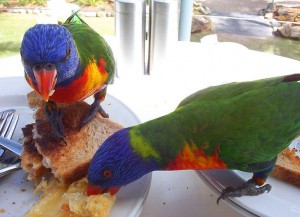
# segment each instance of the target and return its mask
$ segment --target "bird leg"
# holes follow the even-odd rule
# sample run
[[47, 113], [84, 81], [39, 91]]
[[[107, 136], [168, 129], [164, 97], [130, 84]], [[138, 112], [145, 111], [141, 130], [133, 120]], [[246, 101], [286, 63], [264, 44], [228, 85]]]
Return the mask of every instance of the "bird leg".
[[[217, 205], [221, 199], [226, 199], [230, 197], [240, 197], [245, 195], [252, 196], [260, 195], [266, 191], [268, 192], [271, 190], [272, 186], [269, 184], [263, 185], [265, 182], [267, 178], [272, 171], [274, 167], [276, 161], [275, 157], [273, 160], [260, 163], [256, 163], [248, 165], [248, 168], [256, 169], [260, 168], [260, 171], [256, 172], [253, 173], [253, 177], [242, 185], [242, 186], [236, 188], [230, 187], [225, 188], [220, 195], [217, 200]], [[256, 187], [259, 186], [261, 187]]]
[[52, 101], [47, 101], [45, 107], [46, 119], [50, 124], [54, 134], [56, 138], [60, 140], [64, 140], [65, 139], [65, 135], [64, 128], [62, 121], [63, 112], [58, 108], [56, 103]]
[[259, 195], [265, 192], [265, 191], [269, 192], [270, 191], [272, 187], [270, 184], [266, 184], [266, 185], [260, 187], [256, 187], [257, 184], [256, 181], [252, 178], [246, 182], [241, 186], [236, 188], [230, 187], [225, 188], [220, 195], [217, 200], [217, 205], [221, 199], [226, 199], [230, 197], [240, 197], [246, 195], [250, 196], [254, 196]]
[[94, 101], [91, 105], [85, 117], [82, 121], [81, 123], [81, 127], [82, 127], [88, 123], [93, 119], [94, 119], [97, 113], [100, 113], [101, 116], [105, 118], [109, 118], [109, 116], [104, 110], [100, 104], [104, 99], [106, 94], [106, 91], [107, 87], [105, 86], [104, 88], [94, 94]]

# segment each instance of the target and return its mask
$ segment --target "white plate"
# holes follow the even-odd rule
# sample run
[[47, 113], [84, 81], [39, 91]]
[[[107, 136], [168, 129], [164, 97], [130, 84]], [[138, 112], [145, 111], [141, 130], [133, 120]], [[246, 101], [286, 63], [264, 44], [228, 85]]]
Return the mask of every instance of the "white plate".
[[[5, 213], [0, 213], [0, 217], [20, 217], [24, 215], [37, 200], [37, 196], [33, 194], [34, 186], [32, 182], [26, 180], [26, 175], [23, 171], [19, 171], [0, 179], [0, 209], [4, 209]], [[31, 90], [23, 78], [7, 78], [3, 79], [0, 79], [0, 111], [9, 108], [15, 108], [20, 117], [18, 125], [13, 137], [14, 141], [20, 141], [22, 138], [22, 134], [21, 129], [25, 124], [34, 122], [32, 116], [33, 111], [27, 107], [27, 101], [26, 94]], [[147, 196], [151, 182], [151, 174], [150, 174], [122, 188], [117, 195], [117, 200], [111, 211], [110, 217], [130, 217], [139, 216], [144, 202]], [[104, 109], [109, 113], [111, 119], [125, 126], [131, 126], [140, 123], [140, 122], [136, 115], [123, 103], [111, 95], [108, 94], [103, 104]]]
[[[224, 201], [220, 201], [220, 203], [225, 202], [244, 215], [249, 216], [261, 216], [280, 217], [284, 216], [293, 217], [300, 217], [300, 208], [299, 204], [300, 198], [300, 188], [276, 179], [270, 176], [266, 183], [272, 184], [272, 189], [269, 193], [265, 193], [261, 195], [257, 196], [246, 196], [238, 198], [231, 198]], [[196, 171], [200, 178], [212, 188], [215, 192], [220, 193], [224, 188], [229, 186], [234, 187], [239, 186], [252, 177], [252, 174], [239, 171], [225, 170], [208, 170], [204, 171]]]

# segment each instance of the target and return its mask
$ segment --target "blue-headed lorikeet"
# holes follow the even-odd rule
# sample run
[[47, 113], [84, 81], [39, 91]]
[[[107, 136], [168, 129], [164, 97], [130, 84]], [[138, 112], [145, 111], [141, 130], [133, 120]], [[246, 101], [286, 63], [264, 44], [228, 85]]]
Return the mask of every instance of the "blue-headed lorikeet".
[[132, 182], [150, 172], [157, 170], [191, 170], [214, 169], [235, 169], [253, 173], [253, 177], [242, 186], [237, 188], [226, 188], [217, 201], [225, 198], [246, 195], [257, 195], [272, 189], [269, 184], [263, 185], [274, 166], [277, 156], [300, 132], [300, 74], [291, 75], [248, 82], [232, 83], [212, 87], [196, 92], [182, 101], [174, 112], [159, 118], [138, 125], [123, 129], [110, 136], [100, 147], [92, 159], [88, 173], [89, 188], [88, 193], [93, 195], [95, 189], [115, 190], [120, 187]]
[[56, 103], [64, 103], [68, 104], [83, 100], [88, 97], [94, 94], [95, 99], [86, 117], [82, 122], [82, 126], [89, 122], [95, 115], [97, 111], [104, 117], [108, 116], [99, 104], [105, 97], [107, 86], [113, 79], [115, 72], [115, 60], [111, 49], [107, 42], [103, 38], [78, 16], [76, 12], [67, 19], [64, 24], [60, 25], [56, 24], [38, 24], [31, 28], [25, 33], [21, 46], [20, 52], [25, 72], [25, 77], [30, 86], [40, 94], [46, 102], [46, 110], [47, 117], [53, 129], [54, 134], [61, 140], [64, 136], [64, 131], [61, 119], [63, 114], [59, 110]]

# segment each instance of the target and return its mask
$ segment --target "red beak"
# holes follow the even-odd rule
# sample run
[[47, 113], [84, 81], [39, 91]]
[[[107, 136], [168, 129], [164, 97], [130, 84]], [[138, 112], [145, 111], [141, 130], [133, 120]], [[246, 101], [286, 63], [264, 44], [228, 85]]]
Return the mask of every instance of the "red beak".
[[87, 194], [88, 196], [93, 195], [103, 194], [104, 193], [109, 192], [112, 196], [116, 194], [120, 189], [120, 187], [114, 187], [106, 188], [102, 188], [99, 186], [92, 185], [88, 184], [87, 189]]
[[49, 100], [50, 95], [54, 94], [53, 93], [54, 88], [56, 84], [57, 78], [56, 79], [57, 73], [56, 69], [50, 70], [42, 69], [38, 71], [34, 70], [33, 70], [35, 78], [36, 79], [39, 92], [43, 98], [46, 102]]

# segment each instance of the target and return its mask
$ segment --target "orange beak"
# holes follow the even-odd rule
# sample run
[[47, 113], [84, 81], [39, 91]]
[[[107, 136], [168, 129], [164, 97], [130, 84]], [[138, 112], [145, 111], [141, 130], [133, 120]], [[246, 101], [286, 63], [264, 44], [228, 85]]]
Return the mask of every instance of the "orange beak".
[[38, 70], [40, 71], [33, 70], [35, 78], [36, 79], [39, 92], [43, 98], [46, 102], [49, 100], [50, 95], [52, 95], [57, 81], [57, 70], [55, 69], [51, 70], [47, 70], [43, 68], [44, 69]]
[[96, 195], [108, 192], [113, 196], [121, 189], [118, 187], [102, 188], [98, 186], [88, 184], [87, 189], [87, 194], [88, 196], [92, 195]]

